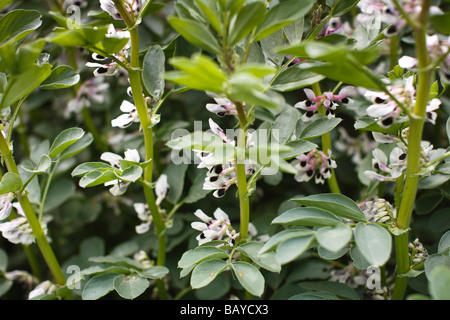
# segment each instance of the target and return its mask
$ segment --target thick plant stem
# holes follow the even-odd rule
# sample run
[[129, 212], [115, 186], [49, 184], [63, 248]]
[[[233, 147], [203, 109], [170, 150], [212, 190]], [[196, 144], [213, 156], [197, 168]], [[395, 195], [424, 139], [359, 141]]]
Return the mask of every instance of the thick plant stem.
[[[321, 138], [322, 144], [322, 151], [326, 154], [330, 156], [331, 156], [332, 146], [330, 133], [328, 132], [324, 134], [323, 134]], [[337, 180], [336, 175], [333, 168], [331, 168], [331, 176], [327, 180], [328, 185], [332, 193], [341, 193], [340, 190]], [[320, 85], [319, 83], [314, 83], [312, 86], [315, 95], [317, 96], [321, 96], [322, 94], [321, 90]], [[325, 112], [323, 107], [322, 104], [319, 108], [319, 112], [323, 115], [325, 115]]]
[[[137, 110], [143, 134], [145, 147], [145, 161], [152, 161], [149, 165], [145, 167], [143, 175], [144, 180], [149, 186], [152, 182], [153, 176], [154, 155], [153, 144], [153, 131], [151, 127], [151, 122], [149, 116], [149, 111], [143, 93], [141, 79], [141, 68], [139, 54], [139, 34], [137, 26], [124, 7], [123, 1], [118, 0], [114, 0], [115, 5], [122, 17], [130, 33], [131, 50], [130, 57], [130, 68], [128, 71], [131, 89], [136, 109]], [[151, 188], [145, 187], [144, 192], [152, 217], [158, 239], [158, 252], [157, 265], [162, 266], [165, 264], [166, 250], [166, 242], [165, 225], [158, 207], [156, 204], [154, 192]], [[157, 280], [158, 292], [161, 299], [168, 299], [163, 280]]]
[[[422, 10], [418, 16], [417, 23], [413, 29], [416, 46], [416, 54], [419, 66], [418, 70], [418, 84], [415, 107], [410, 117], [410, 123], [408, 141], [408, 148], [407, 165], [403, 195], [399, 210], [397, 221], [397, 227], [405, 232], [395, 238], [397, 262], [397, 274], [402, 275], [409, 271], [410, 267], [409, 263], [408, 244], [408, 230], [410, 223], [416, 197], [419, 178], [418, 173], [420, 169], [421, 146], [422, 136], [426, 113], [426, 107], [429, 100], [430, 90], [432, 82], [432, 70], [428, 68], [430, 62], [426, 44], [426, 37], [425, 26], [428, 19], [428, 15], [431, 2], [430, 0], [422, 0]], [[397, 276], [392, 299], [399, 300], [404, 298], [408, 281], [407, 277]]]
[[245, 113], [244, 107], [242, 103], [236, 103], [236, 105], [240, 127], [239, 130], [238, 140], [237, 163], [237, 180], [238, 192], [240, 208], [240, 238], [244, 243], [247, 238], [248, 234], [248, 229], [250, 217], [250, 210], [248, 193], [246, 177], [245, 162], [246, 134], [247, 136], [247, 119]]
[[[61, 285], [65, 285], [66, 280], [54, 253], [48, 241], [34, 210], [26, 194], [18, 195], [18, 199], [25, 216], [31, 228], [37, 244], [46, 263], [56, 282]], [[8, 170], [10, 172], [20, 175], [16, 164], [13, 158], [12, 153], [5, 138], [0, 133], [0, 152]]]

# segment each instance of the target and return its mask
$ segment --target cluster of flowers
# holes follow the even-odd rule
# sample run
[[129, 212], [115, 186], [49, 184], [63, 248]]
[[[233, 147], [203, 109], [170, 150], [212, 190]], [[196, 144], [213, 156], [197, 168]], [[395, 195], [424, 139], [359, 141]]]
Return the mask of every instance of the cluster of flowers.
[[[401, 132], [402, 139], [393, 136], [376, 133], [372, 134], [377, 142], [386, 143], [396, 143], [396, 146], [389, 152], [389, 157], [379, 148], [375, 148], [372, 152], [373, 157], [372, 162], [372, 166], [376, 171], [366, 170], [364, 173], [369, 179], [381, 181], [394, 181], [405, 172], [407, 163], [407, 145], [402, 141], [406, 141], [409, 130], [408, 127]], [[423, 166], [429, 162], [430, 158], [430, 154], [434, 147], [427, 141], [421, 141], [421, 166]]]
[[[197, 209], [193, 214], [203, 222], [192, 222], [191, 227], [196, 230], [201, 232], [196, 238], [199, 245], [216, 240], [226, 241], [230, 246], [234, 246], [236, 241], [240, 234], [232, 226], [228, 215], [221, 209], [217, 208], [213, 214], [214, 218], [207, 215], [201, 210]], [[257, 231], [254, 225], [250, 222], [248, 231], [248, 235], [252, 237], [256, 236]], [[267, 240], [265, 235], [258, 240], [263, 241]]]
[[[215, 190], [213, 193], [214, 197], [219, 198], [223, 197], [230, 186], [231, 186], [237, 182], [237, 160], [235, 159], [228, 160], [227, 162], [218, 164], [216, 155], [212, 152], [197, 150], [194, 152], [200, 161], [198, 168], [204, 168], [208, 169], [203, 187], [206, 190]], [[227, 137], [227, 136], [221, 127], [211, 119], [209, 119], [209, 123], [211, 131], [222, 139], [224, 143], [228, 144], [233, 147], [235, 146], [235, 141]], [[246, 174], [254, 174], [256, 164], [246, 161], [245, 166], [246, 170]], [[251, 135], [248, 135], [247, 143], [247, 147], [252, 147]]]
[[[426, 35], [426, 41], [427, 47], [430, 58], [433, 61], [441, 61], [440, 68], [440, 74], [443, 80], [450, 83], [450, 57], [448, 54], [450, 46], [450, 37], [444, 39], [440, 39], [438, 35], [431, 35], [433, 36]], [[402, 56], [398, 62], [400, 67], [413, 70], [418, 67], [418, 61], [416, 58], [408, 56]], [[442, 56], [444, 59], [442, 60]]]
[[[17, 244], [29, 245], [35, 242], [35, 238], [30, 225], [19, 203], [17, 202], [11, 202], [14, 196], [11, 192], [0, 196], [0, 221], [6, 220], [10, 215], [14, 207], [18, 215], [19, 216], [11, 220], [0, 223], [0, 231], [3, 237], [12, 243]], [[47, 235], [47, 224], [53, 219], [49, 216], [43, 216], [40, 222], [44, 234]], [[48, 237], [47, 237], [48, 241], [52, 240]]]
[[[152, 217], [147, 203], [134, 203], [133, 206], [141, 223], [137, 226], [135, 228], [137, 234], [142, 234], [147, 232], [150, 228], [152, 221]], [[162, 174], [158, 179], [155, 184], [155, 191], [157, 198], [155, 202], [158, 207], [159, 207], [162, 201], [167, 195], [170, 189], [168, 182], [167, 175]]]
[[320, 96], [316, 96], [312, 89], [304, 89], [307, 99], [299, 102], [294, 105], [294, 107], [307, 111], [302, 115], [302, 120], [306, 122], [314, 120], [314, 116], [321, 105], [325, 108], [325, 111], [327, 118], [333, 118], [335, 115], [336, 106], [337, 108], [339, 102], [346, 104], [352, 103], [352, 98], [351, 100], [348, 96], [354, 91], [354, 87], [349, 86], [342, 88], [338, 94], [334, 94], [333, 92], [325, 92]]
[[229, 217], [222, 209], [218, 208], [213, 213], [214, 218], [207, 215], [201, 210], [199, 209], [194, 212], [194, 215], [198, 218], [204, 222], [192, 222], [191, 227], [196, 230], [201, 231], [201, 233], [196, 238], [200, 246], [205, 243], [216, 240], [222, 240], [227, 241], [230, 245], [234, 245], [236, 238], [240, 235], [234, 229], [231, 224]]
[[390, 204], [389, 202], [382, 198], [366, 201], [361, 204], [360, 205], [368, 221], [373, 222], [389, 223], [395, 220], [397, 215], [395, 207]]
[[332, 169], [337, 167], [336, 162], [331, 159], [331, 154], [327, 155], [323, 152], [317, 149], [313, 149], [313, 150], [306, 154], [302, 154], [296, 157], [291, 163], [297, 171], [297, 173], [295, 176], [296, 181], [301, 182], [306, 182], [312, 179], [312, 177], [315, 177], [315, 183], [319, 184], [323, 184], [325, 180], [331, 177], [332, 173]]
[[[367, 115], [376, 119], [378, 124], [383, 127], [389, 127], [395, 123], [400, 123], [407, 120], [402, 108], [409, 108], [415, 105], [415, 97], [414, 76], [411, 76], [404, 79], [397, 84], [388, 86], [387, 88], [390, 93], [395, 99], [385, 92], [368, 90], [363, 94], [367, 99], [373, 103], [367, 109]], [[434, 124], [437, 117], [436, 111], [439, 107], [441, 103], [440, 99], [435, 98], [430, 100], [426, 108], [427, 116], [428, 121]]]

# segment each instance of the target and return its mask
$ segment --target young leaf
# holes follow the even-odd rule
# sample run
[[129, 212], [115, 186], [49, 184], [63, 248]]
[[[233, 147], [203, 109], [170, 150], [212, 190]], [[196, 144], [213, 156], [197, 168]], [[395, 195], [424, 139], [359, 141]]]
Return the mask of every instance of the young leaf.
[[4, 194], [17, 191], [21, 189], [22, 185], [22, 181], [20, 176], [17, 174], [11, 172], [7, 172], [2, 178], [0, 182], [0, 194]]
[[83, 151], [85, 149], [94, 141], [93, 136], [91, 133], [86, 133], [82, 138], [71, 145], [60, 154], [60, 160], [63, 160], [68, 159]]
[[307, 0], [287, 0], [280, 3], [270, 9], [267, 14], [262, 24], [258, 28], [255, 35], [255, 40], [260, 40], [275, 32], [280, 29], [301, 18], [307, 14], [312, 7], [315, 1]]
[[230, 25], [230, 29], [229, 33], [228, 40], [229, 45], [233, 45], [237, 43], [251, 32], [253, 28], [259, 25], [264, 19], [266, 10], [265, 5], [263, 2], [256, 1], [251, 3], [246, 4], [233, 19]]
[[55, 139], [49, 151], [49, 156], [53, 159], [70, 146], [82, 138], [85, 132], [80, 128], [69, 128], [60, 133]]
[[338, 194], [329, 193], [327, 194], [317, 194], [309, 196], [302, 198], [292, 199], [292, 201], [299, 203], [306, 206], [311, 206], [327, 210], [333, 213], [338, 216], [350, 219], [357, 221], [366, 222], [367, 220], [364, 214], [357, 204], [352, 200], [344, 195]]
[[144, 58], [143, 65], [143, 71], [142, 76], [144, 85], [150, 95], [155, 98], [159, 99], [164, 92], [164, 88], [165, 84], [164, 80], [165, 66], [165, 56], [163, 51], [160, 46], [156, 45], [151, 47], [147, 52]]
[[226, 269], [228, 265], [226, 261], [221, 260], [217, 259], [210, 259], [212, 260], [207, 260], [200, 263], [193, 269], [190, 282], [192, 288], [195, 289], [201, 288], [206, 286], [210, 283], [222, 272]]
[[80, 78], [79, 74], [76, 74], [72, 68], [68, 66], [61, 65], [52, 70], [51, 74], [41, 83], [40, 88], [50, 90], [60, 89], [70, 87], [74, 85], [79, 82]]
[[39, 65], [35, 64], [22, 73], [11, 76], [8, 80], [8, 84], [4, 94], [1, 101], [1, 109], [5, 108], [15, 103], [20, 99], [25, 97], [41, 84], [51, 73], [51, 65], [47, 63], [42, 64], [44, 65]]
[[249, 263], [240, 261], [238, 261], [231, 264], [231, 268], [239, 282], [248, 292], [256, 296], [260, 297], [263, 293], [265, 284], [265, 280], [260, 271], [256, 267]]
[[300, 139], [311, 140], [315, 138], [319, 137], [328, 132], [334, 129], [343, 119], [337, 118], [331, 118], [329, 119], [324, 117], [316, 120], [312, 122], [305, 127], [300, 134]]
[[35, 168], [26, 165], [22, 165], [22, 168], [26, 171], [33, 173], [41, 173], [45, 172], [49, 168], [51, 164], [51, 160], [49, 156], [45, 154], [40, 158], [40, 160], [36, 167], [33, 167]]
[[97, 170], [91, 171], [82, 177], [79, 182], [80, 187], [84, 188], [96, 186], [117, 179], [117, 177], [113, 169], [105, 171], [103, 170]]
[[75, 177], [84, 175], [88, 173], [89, 172], [96, 170], [102, 170], [106, 171], [111, 169], [111, 165], [108, 164], [103, 162], [89, 162], [78, 165], [72, 172], [72, 177]]
[[285, 92], [294, 90], [308, 86], [320, 81], [325, 78], [323, 75], [317, 74], [309, 70], [302, 69], [302, 64], [298, 63], [293, 66], [286, 69], [276, 76], [271, 85], [271, 89], [276, 91]]
[[217, 64], [210, 58], [200, 54], [194, 54], [191, 59], [184, 57], [176, 57], [171, 59], [170, 62], [178, 71], [167, 72], [165, 76], [166, 79], [175, 83], [194, 89], [202, 91], [209, 91], [217, 93], [221, 93], [224, 89], [223, 86], [227, 79], [225, 75]]
[[18, 41], [36, 29], [42, 24], [41, 15], [38, 11], [34, 10], [21, 10], [14, 10], [6, 14], [0, 18], [0, 46], [4, 44], [4, 42], [8, 41], [12, 41], [16, 42]]
[[139, 165], [134, 165], [125, 169], [121, 174], [117, 174], [117, 171], [116, 174], [117, 178], [119, 178], [121, 180], [129, 182], [134, 182], [140, 178], [142, 176], [143, 170]]
[[221, 48], [218, 42], [213, 34], [209, 30], [205, 25], [194, 20], [180, 18], [173, 16], [168, 19], [168, 21], [176, 31], [182, 35], [185, 39], [194, 44], [206, 50], [216, 54], [221, 52]]
[[387, 262], [390, 257], [392, 246], [392, 239], [390, 233], [384, 228], [376, 224], [370, 223], [368, 224], [358, 223], [354, 232], [355, 242], [361, 253], [370, 264], [378, 266], [383, 266]]

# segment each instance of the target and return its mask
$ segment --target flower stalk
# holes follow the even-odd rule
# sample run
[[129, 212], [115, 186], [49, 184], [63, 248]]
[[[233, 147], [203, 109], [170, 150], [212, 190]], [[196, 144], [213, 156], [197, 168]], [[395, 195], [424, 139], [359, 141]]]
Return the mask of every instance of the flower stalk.
[[[413, 32], [416, 45], [416, 54], [418, 62], [418, 83], [416, 103], [410, 117], [410, 126], [408, 140], [408, 149], [407, 166], [403, 191], [403, 195], [399, 210], [397, 222], [397, 227], [405, 232], [395, 237], [395, 242], [397, 261], [397, 274], [402, 275], [409, 271], [410, 267], [408, 252], [408, 230], [410, 223], [418, 187], [420, 165], [421, 143], [426, 114], [426, 108], [430, 95], [430, 89], [432, 82], [432, 71], [428, 68], [430, 61], [427, 49], [425, 26], [428, 19], [429, 11], [431, 4], [431, 0], [423, 0], [421, 11], [413, 28]], [[408, 281], [408, 277], [401, 277], [397, 276], [392, 299], [397, 300], [403, 299], [406, 289]]]

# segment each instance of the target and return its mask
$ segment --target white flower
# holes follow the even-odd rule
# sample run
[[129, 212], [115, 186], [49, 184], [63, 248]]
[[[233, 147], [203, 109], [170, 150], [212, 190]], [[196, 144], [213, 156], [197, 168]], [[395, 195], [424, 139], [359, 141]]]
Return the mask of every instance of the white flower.
[[211, 103], [206, 104], [206, 109], [211, 112], [216, 114], [219, 116], [232, 115], [236, 115], [237, 113], [236, 107], [233, 102], [226, 98], [216, 97], [212, 98], [214, 99], [216, 103], [215, 104]]
[[115, 6], [114, 2], [111, 0], [100, 0], [100, 5], [101, 9], [105, 11], [113, 17], [113, 19], [117, 20], [121, 20], [122, 18], [120, 14]]
[[166, 196], [170, 188], [169, 183], [168, 185], [167, 175], [162, 173], [156, 182], [155, 187], [155, 192], [157, 197], [156, 202], [157, 205], [159, 206], [162, 201]]
[[0, 196], [0, 221], [5, 219], [8, 218], [11, 212], [13, 206], [11, 202], [12, 198], [13, 200], [14, 195], [13, 193], [9, 193]]
[[[32, 230], [27, 220], [19, 203], [13, 203], [13, 205], [19, 215], [20, 216], [12, 220], [0, 224], [0, 231], [4, 237], [10, 241], [11, 243], [29, 245], [35, 242], [35, 238]], [[41, 225], [42, 229], [45, 235], [47, 234], [47, 223], [53, 219], [49, 216], [45, 216], [42, 218]], [[51, 240], [48, 238], [49, 242]]]
[[192, 222], [191, 225], [192, 228], [201, 232], [196, 238], [200, 245], [215, 240], [222, 240], [223, 237], [227, 235], [229, 237], [224, 240], [227, 241], [234, 240], [236, 233], [232, 227], [228, 216], [221, 208], [217, 208], [213, 214], [214, 218], [207, 216], [203, 211], [199, 209], [194, 212], [194, 216], [195, 215], [204, 222]]
[[148, 205], [149, 204], [143, 203], [134, 203], [133, 206], [137, 214], [139, 219], [143, 222], [134, 228], [137, 234], [142, 234], [147, 232], [150, 228], [150, 226], [152, 221], [152, 217], [149, 210]]
[[[110, 152], [106, 152], [102, 153], [100, 159], [104, 161], [108, 162], [113, 166], [122, 171], [120, 160], [124, 160], [134, 162], [137, 164], [140, 162], [140, 156], [137, 150], [133, 149], [128, 149], [124, 152], [125, 158], [117, 154]], [[109, 181], [104, 184], [106, 186], [113, 186], [110, 189], [111, 194], [115, 196], [123, 195], [126, 191], [130, 182], [122, 181], [117, 179]]]
[[56, 291], [57, 290], [57, 286], [48, 280], [45, 281], [37, 285], [29, 294], [28, 299], [32, 299], [41, 295], [48, 294], [50, 294]]
[[130, 102], [126, 100], [125, 100], [121, 103], [120, 109], [124, 114], [121, 115], [111, 121], [112, 128], [113, 127], [125, 128], [136, 122], [140, 122], [136, 107]]

